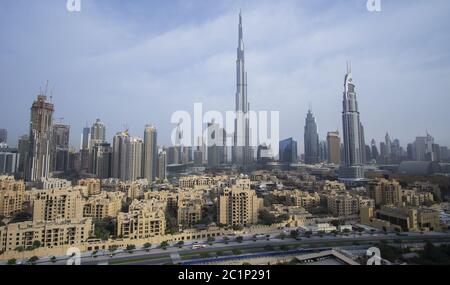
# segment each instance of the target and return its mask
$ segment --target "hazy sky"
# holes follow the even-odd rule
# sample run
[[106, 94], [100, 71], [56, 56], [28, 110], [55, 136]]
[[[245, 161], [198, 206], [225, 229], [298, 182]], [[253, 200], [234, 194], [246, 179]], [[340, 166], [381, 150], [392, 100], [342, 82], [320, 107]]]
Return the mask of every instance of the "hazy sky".
[[450, 0], [381, 0], [382, 10], [379, 14], [366, 11], [366, 0], [286, 0], [282, 1], [186, 0], [135, 1], [109, 0], [82, 0], [82, 12], [70, 14], [66, 9], [66, 0], [31, 1], [27, 0], [0, 0], [0, 128], [8, 128], [10, 145], [16, 145], [18, 136], [28, 133], [30, 107], [40, 88], [49, 79], [56, 111], [55, 118], [71, 125], [71, 144], [78, 148], [83, 126], [100, 117], [106, 124], [109, 139], [127, 125], [133, 135], [142, 137], [146, 123], [154, 123], [159, 128], [159, 144], [169, 144], [172, 127], [169, 117], [177, 110], [193, 111], [193, 102], [202, 102], [207, 110], [234, 111], [238, 12], [242, 8], [246, 51], [246, 66], [248, 73], [248, 95], [253, 110], [280, 110], [281, 138], [292, 136], [298, 140], [302, 153], [304, 120], [310, 102], [317, 120], [321, 139], [325, 139], [327, 131], [341, 130], [342, 95], [346, 60], [352, 60], [354, 80], [367, 142], [374, 138], [379, 142], [388, 131], [392, 138], [399, 138], [403, 146], [428, 130], [441, 145], [450, 145], [450, 19]]

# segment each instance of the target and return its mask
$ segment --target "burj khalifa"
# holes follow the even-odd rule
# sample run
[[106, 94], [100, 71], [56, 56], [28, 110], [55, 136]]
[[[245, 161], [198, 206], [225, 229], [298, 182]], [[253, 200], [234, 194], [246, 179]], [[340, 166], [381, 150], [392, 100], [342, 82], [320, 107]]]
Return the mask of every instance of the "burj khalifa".
[[233, 163], [238, 166], [245, 168], [251, 164], [253, 159], [253, 153], [250, 144], [250, 138], [249, 115], [250, 104], [248, 103], [247, 92], [247, 73], [245, 69], [245, 57], [243, 35], [242, 13], [239, 13], [239, 34], [236, 65], [237, 71], [237, 80], [236, 103], [236, 112], [235, 127], [233, 151]]

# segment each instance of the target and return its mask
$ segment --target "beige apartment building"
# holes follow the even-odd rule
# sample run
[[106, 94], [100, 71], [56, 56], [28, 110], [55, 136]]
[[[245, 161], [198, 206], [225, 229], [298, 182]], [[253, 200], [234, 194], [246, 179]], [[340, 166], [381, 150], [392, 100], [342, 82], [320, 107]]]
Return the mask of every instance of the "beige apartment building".
[[394, 205], [396, 206], [400, 204], [401, 200], [401, 187], [398, 181], [392, 180], [392, 181], [385, 179], [376, 179], [369, 182], [367, 191], [370, 198], [374, 199], [376, 205]]
[[226, 225], [234, 225], [244, 226], [258, 223], [258, 214], [261, 201], [257, 196], [255, 191], [250, 189], [250, 179], [240, 179], [230, 188], [225, 188], [218, 198], [218, 223]]
[[0, 216], [7, 217], [11, 217], [17, 213], [21, 212], [23, 209], [23, 205], [25, 198], [25, 185], [23, 181], [17, 181], [11, 176], [0, 176]]
[[409, 232], [410, 231], [440, 231], [439, 216], [439, 212], [428, 208], [405, 207], [381, 206], [381, 210], [376, 210], [372, 207], [365, 207], [361, 208], [360, 219], [361, 217], [361, 223], [384, 230], [393, 230]]
[[33, 210], [33, 222], [62, 220], [60, 219], [70, 220], [80, 220], [83, 216], [83, 207], [84, 201], [79, 189], [67, 188], [69, 189], [49, 190], [34, 190], [30, 191], [30, 204]]
[[121, 238], [138, 239], [144, 239], [159, 236], [163, 236], [165, 233], [165, 224], [166, 226], [165, 215], [161, 203], [155, 203], [158, 201], [133, 201], [128, 213], [119, 213], [117, 217], [117, 236]]
[[39, 241], [41, 247], [49, 248], [68, 245], [77, 245], [86, 242], [91, 236], [93, 232], [93, 226], [92, 219], [88, 218], [77, 220], [62, 220], [50, 222], [27, 222], [15, 223], [0, 227], [0, 251], [11, 251], [19, 248], [26, 249], [33, 246], [34, 242]]
[[89, 197], [84, 203], [83, 212], [83, 217], [90, 217], [95, 219], [116, 218], [122, 207], [122, 202], [125, 198], [125, 194], [122, 192], [104, 192], [99, 195]]
[[305, 191], [295, 190], [276, 190], [272, 192], [272, 195], [280, 197], [284, 197], [285, 200], [288, 205], [304, 207], [302, 208], [309, 210], [320, 206], [320, 195], [317, 193], [310, 193]]
[[210, 176], [188, 176], [184, 177], [179, 178], [179, 187], [182, 188], [203, 189], [207, 189], [217, 184], [218, 182], [226, 180], [226, 177], [224, 176], [208, 177]]
[[184, 227], [190, 227], [198, 223], [202, 218], [202, 211], [203, 205], [202, 200], [196, 199], [191, 199], [181, 199], [178, 201], [177, 218], [178, 223]]
[[101, 192], [101, 181], [98, 179], [83, 179], [78, 182], [79, 187], [80, 186], [84, 186], [85, 187], [83, 193], [82, 193], [84, 197], [87, 197], [100, 194]]
[[327, 196], [327, 207], [329, 212], [336, 216], [348, 216], [360, 213], [359, 210], [360, 203], [358, 198], [348, 194], [332, 194]]
[[433, 193], [429, 192], [420, 192], [414, 189], [412, 190], [409, 189], [405, 190], [401, 190], [401, 202], [403, 206], [422, 206], [428, 203], [433, 203], [434, 201], [434, 197]]

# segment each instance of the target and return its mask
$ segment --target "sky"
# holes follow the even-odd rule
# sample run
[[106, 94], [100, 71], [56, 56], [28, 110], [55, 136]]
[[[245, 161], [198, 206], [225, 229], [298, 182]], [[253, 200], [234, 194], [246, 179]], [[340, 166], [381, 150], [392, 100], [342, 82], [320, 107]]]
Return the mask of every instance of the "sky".
[[31, 104], [48, 79], [55, 108], [54, 121], [71, 124], [71, 146], [78, 148], [83, 127], [99, 118], [106, 124], [108, 138], [127, 127], [132, 135], [143, 137], [145, 125], [151, 123], [157, 126], [159, 144], [169, 144], [172, 130], [171, 115], [180, 109], [193, 113], [194, 102], [202, 102], [204, 110], [231, 111], [235, 109], [236, 75], [236, 50], [238, 42], [238, 14], [242, 9], [248, 78], [248, 95], [252, 110], [280, 111], [280, 138], [295, 137], [302, 153], [305, 118], [310, 104], [317, 121], [320, 139], [324, 140], [328, 131], [342, 130], [342, 95], [347, 60], [352, 60], [352, 71], [367, 144], [373, 137], [379, 143], [387, 132], [404, 146], [419, 135], [431, 134], [437, 143], [450, 146], [450, 23], [448, 19], [450, 0], [381, 0], [381, 12], [369, 12], [366, 7], [366, 0], [285, 0], [281, 1], [257, 0], [137, 0], [131, 1], [109, 0], [82, 0], [81, 12], [67, 12], [65, 0], [1, 0], [0, 5], [0, 127], [8, 129], [8, 143], [15, 147], [19, 136], [28, 133]]

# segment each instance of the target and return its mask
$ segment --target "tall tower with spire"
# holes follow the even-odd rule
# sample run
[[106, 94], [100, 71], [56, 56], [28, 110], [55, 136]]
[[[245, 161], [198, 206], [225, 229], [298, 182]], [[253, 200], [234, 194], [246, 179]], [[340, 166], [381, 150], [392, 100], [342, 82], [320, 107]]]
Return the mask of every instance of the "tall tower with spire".
[[250, 107], [247, 96], [247, 73], [245, 69], [245, 58], [243, 34], [242, 12], [239, 15], [239, 27], [238, 34], [239, 32], [238, 42], [236, 68], [237, 68], [237, 80], [236, 103], [236, 113], [233, 154], [233, 163], [238, 166], [245, 167], [251, 164], [253, 156], [252, 150], [250, 146], [249, 111]]
[[340, 179], [348, 183], [364, 180], [364, 175], [361, 140], [362, 140], [360, 116], [357, 101], [354, 82], [353, 82], [351, 70], [351, 64], [347, 62], [347, 72], [345, 76], [343, 99], [343, 110], [342, 114], [343, 124], [344, 150], [344, 161], [345, 165], [340, 168]]

